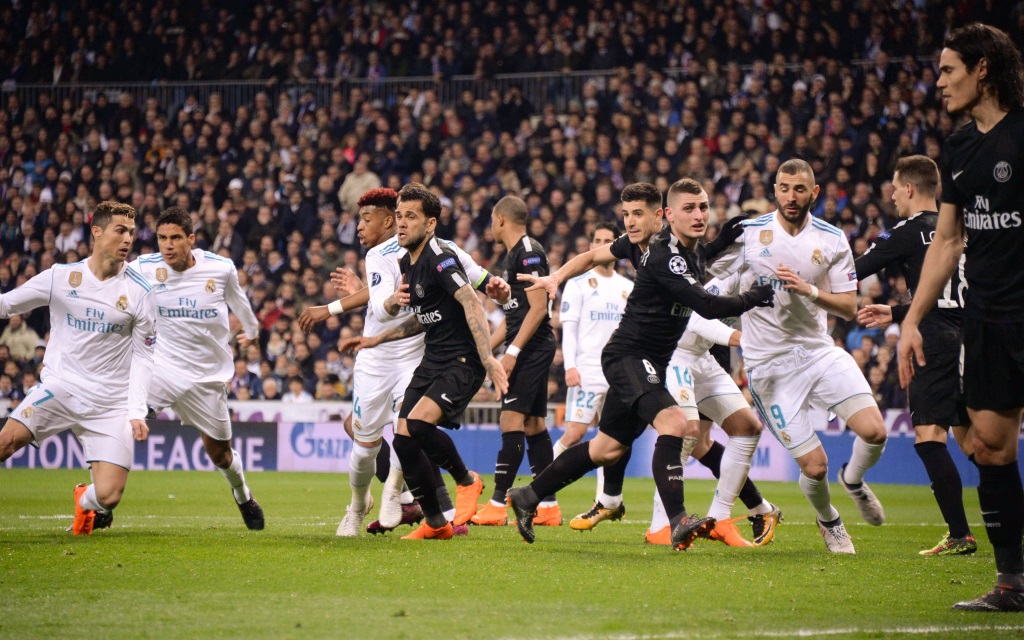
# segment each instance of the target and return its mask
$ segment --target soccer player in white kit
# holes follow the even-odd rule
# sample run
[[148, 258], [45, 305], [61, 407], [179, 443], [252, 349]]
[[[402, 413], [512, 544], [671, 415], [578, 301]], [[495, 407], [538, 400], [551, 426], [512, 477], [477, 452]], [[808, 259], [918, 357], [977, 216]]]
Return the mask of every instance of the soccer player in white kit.
[[261, 531], [265, 525], [263, 511], [246, 484], [241, 456], [232, 447], [232, 427], [227, 403], [226, 384], [233, 374], [233, 355], [228, 345], [230, 338], [228, 305], [239, 319], [244, 330], [238, 337], [243, 348], [259, 338], [259, 322], [239, 284], [236, 267], [229, 259], [194, 248], [195, 239], [190, 214], [181, 207], [170, 207], [157, 220], [158, 253], [141, 256], [129, 265], [141, 274], [153, 288], [161, 337], [155, 355], [157, 371], [150, 386], [147, 403], [154, 414], [165, 408], [171, 408], [183, 425], [192, 426], [199, 430], [207, 455], [230, 484], [234, 499], [248, 529]]
[[[782, 512], [775, 506], [761, 498], [760, 493], [747, 476], [763, 428], [730, 374], [724, 369], [710, 352], [712, 345], [739, 346], [741, 332], [733, 328], [738, 319], [708, 320], [694, 313], [668, 365], [666, 383], [670, 392], [681, 406], [690, 408], [701, 416], [699, 440], [693, 446], [691, 455], [704, 463], [704, 457], [717, 445], [709, 438], [712, 423], [720, 425], [729, 436], [728, 444], [715, 456], [720, 459], [711, 468], [719, 480], [708, 515], [718, 520], [710, 536], [730, 546], [752, 546], [739, 533], [735, 525], [730, 519], [732, 507], [737, 497], [742, 498], [750, 510], [749, 519], [754, 531], [754, 546], [761, 546], [771, 541]], [[646, 542], [656, 544], [670, 544], [669, 521], [656, 491], [651, 525], [645, 537]], [[740, 291], [738, 273], [722, 280], [713, 277], [704, 288], [714, 295], [733, 295]], [[684, 457], [689, 448], [684, 442]]]
[[134, 207], [106, 200], [97, 205], [92, 218], [93, 253], [88, 259], [68, 265], [55, 265], [14, 290], [0, 296], [0, 316], [7, 317], [47, 305], [50, 309], [51, 330], [41, 381], [16, 408], [0, 432], [0, 463], [28, 444], [37, 445], [49, 436], [70, 428], [84, 448], [85, 460], [91, 464], [92, 484], [75, 487], [74, 535], [91, 534], [94, 528], [108, 527], [113, 519], [112, 512], [121, 499], [133, 458], [133, 439], [141, 441], [148, 437], [146, 397], [150, 384], [156, 338], [155, 304], [151, 286], [126, 263], [136, 232]]
[[[563, 289], [560, 316], [562, 327], [562, 349], [567, 387], [565, 431], [553, 449], [556, 456], [583, 439], [588, 428], [600, 414], [609, 386], [604, 376], [600, 362], [603, 349], [618, 325], [628, 297], [633, 288], [633, 282], [615, 271], [615, 262], [608, 262], [568, 281]], [[619, 520], [626, 514], [620, 490], [611, 495], [604, 495], [604, 467], [599, 467], [595, 502], [591, 509], [573, 518], [569, 525], [576, 530], [591, 529], [603, 520]], [[618, 228], [610, 223], [599, 223], [593, 231], [590, 246], [591, 250], [610, 244], [620, 235]]]
[[[369, 491], [376, 465], [376, 456], [382, 445], [385, 426], [397, 424], [397, 414], [412, 376], [423, 355], [425, 339], [422, 334], [358, 351], [355, 362], [353, 400], [353, 446], [351, 450], [349, 475], [352, 499], [338, 528], [337, 536], [356, 537], [362, 528], [363, 521], [372, 509], [373, 501]], [[399, 305], [397, 291], [403, 280], [398, 261], [407, 251], [397, 243], [395, 215], [398, 193], [391, 189], [381, 188], [366, 192], [360, 199], [358, 234], [363, 244], [372, 247], [367, 253], [365, 263], [367, 278], [367, 311], [363, 333], [367, 337], [375, 336], [401, 324], [411, 316], [411, 311]], [[380, 529], [389, 530], [399, 526], [403, 517], [401, 501], [403, 474], [395, 456], [385, 485], [379, 517]], [[475, 288], [487, 287], [493, 278], [460, 249], [451, 243]], [[335, 315], [356, 308], [355, 304], [342, 305], [340, 300], [327, 305], [326, 313]], [[442, 481], [438, 486], [439, 494], [443, 489], [442, 507], [449, 512], [451, 501]], [[302, 328], [311, 326], [323, 315], [315, 308]]]
[[851, 320], [857, 313], [857, 277], [849, 243], [842, 231], [808, 214], [819, 190], [809, 163], [794, 158], [779, 166], [775, 188], [779, 210], [744, 223], [739, 242], [708, 269], [717, 277], [739, 271], [743, 288], [756, 284], [771, 284], [777, 292], [775, 308], [757, 308], [745, 316], [741, 342], [752, 396], [766, 426], [790, 452], [801, 468], [800, 487], [817, 513], [817, 521], [828, 550], [839, 554], [856, 552], [837, 510], [831, 505], [827, 474], [827, 457], [814, 428], [826, 422], [829, 411], [841, 418], [857, 435], [850, 461], [841, 468], [837, 477], [869, 524], [882, 525], [885, 511], [863, 479], [865, 472], [877, 463], [885, 447], [887, 429], [864, 376], [848, 353], [836, 346], [826, 331], [827, 312]]

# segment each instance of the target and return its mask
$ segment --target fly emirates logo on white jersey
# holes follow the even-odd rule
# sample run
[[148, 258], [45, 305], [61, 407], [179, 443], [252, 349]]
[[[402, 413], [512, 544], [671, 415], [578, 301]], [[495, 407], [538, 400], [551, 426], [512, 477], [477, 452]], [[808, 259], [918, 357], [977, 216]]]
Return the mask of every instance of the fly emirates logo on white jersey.
[[217, 308], [203, 308], [199, 306], [199, 302], [197, 298], [187, 297], [177, 297], [177, 307], [158, 306], [157, 308], [159, 317], [172, 318], [209, 319], [218, 317], [219, 313]]
[[968, 229], [979, 230], [997, 230], [1015, 228], [1023, 225], [1020, 211], [1006, 212], [990, 212], [988, 198], [981, 196], [975, 196], [974, 209], [964, 209], [964, 224]]

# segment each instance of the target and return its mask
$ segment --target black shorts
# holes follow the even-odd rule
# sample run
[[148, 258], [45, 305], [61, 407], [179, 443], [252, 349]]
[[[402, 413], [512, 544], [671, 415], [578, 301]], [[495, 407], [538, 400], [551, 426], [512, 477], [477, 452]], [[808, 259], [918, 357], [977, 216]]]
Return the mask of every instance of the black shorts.
[[422, 362], [416, 369], [404, 396], [402, 407], [399, 414], [399, 418], [407, 418], [422, 397], [428, 397], [439, 406], [443, 413], [443, 420], [438, 426], [449, 428], [458, 428], [464, 411], [479, 390], [485, 379], [485, 370], [475, 357], [471, 363], [463, 357], [441, 366], [433, 363]]
[[520, 353], [508, 381], [509, 390], [502, 398], [501, 411], [515, 411], [527, 416], [544, 418], [547, 414], [547, 387], [550, 369], [555, 353], [554, 345], [550, 349], [536, 350], [525, 350]]
[[963, 403], [970, 409], [1002, 411], [1024, 407], [1024, 322], [1008, 323], [996, 323], [980, 321], [964, 317], [963, 323], [964, 352], [961, 373]]
[[628, 447], [642, 434], [647, 425], [652, 424], [656, 416], [666, 408], [678, 406], [665, 386], [665, 369], [656, 365], [645, 359], [633, 356], [610, 355], [605, 352], [602, 357], [602, 370], [610, 387], [600, 416], [599, 430]]
[[963, 425], [958, 408], [960, 395], [959, 388], [959, 351], [945, 351], [937, 353], [926, 354], [927, 364], [923, 367], [915, 363], [914, 374], [908, 389], [911, 417], [913, 426], [934, 424], [943, 427]]

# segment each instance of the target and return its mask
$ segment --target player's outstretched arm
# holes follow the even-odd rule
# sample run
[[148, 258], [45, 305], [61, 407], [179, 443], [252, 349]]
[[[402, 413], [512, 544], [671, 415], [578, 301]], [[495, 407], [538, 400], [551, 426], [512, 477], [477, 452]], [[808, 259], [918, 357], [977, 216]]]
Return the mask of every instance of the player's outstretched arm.
[[384, 343], [402, 339], [422, 333], [424, 329], [414, 314], [400, 325], [375, 336], [361, 336], [344, 339], [338, 345], [338, 351], [342, 353], [350, 352], [356, 353], [365, 348], [372, 348]]
[[344, 312], [352, 311], [366, 306], [369, 300], [369, 289], [364, 287], [356, 292], [330, 304], [310, 307], [303, 311], [298, 321], [300, 328], [303, 332], [308, 333], [317, 325], [333, 315], [339, 315]]
[[888, 305], [876, 304], [871, 304], [858, 311], [857, 318], [858, 323], [868, 328], [885, 328], [893, 322], [894, 316], [893, 308]]
[[964, 233], [962, 211], [956, 204], [941, 203], [935, 233], [922, 265], [921, 275], [914, 298], [901, 326], [901, 337], [898, 350], [899, 373], [901, 385], [906, 388], [914, 374], [914, 364], [925, 365], [922, 337], [918, 329], [919, 322], [937, 302], [942, 291], [957, 267], [964, 248]]
[[552, 300], [556, 299], [559, 285], [569, 279], [586, 272], [595, 266], [617, 261], [611, 250], [611, 245], [603, 245], [597, 248], [578, 255], [566, 263], [555, 272], [543, 277], [539, 277], [528, 274], [521, 273], [517, 275], [518, 280], [530, 282], [532, 286], [528, 287], [525, 291], [543, 290], [547, 291], [548, 297]]
[[470, 285], [466, 284], [458, 289], [454, 296], [464, 309], [467, 324], [474, 339], [480, 359], [497, 390], [503, 395], [508, 391], [508, 382], [506, 373], [500, 362], [492, 354], [489, 327], [483, 305]]
[[42, 306], [49, 304], [53, 280], [55, 276], [53, 272], [48, 270], [38, 274], [19, 287], [5, 294], [0, 295], [0, 318], [5, 318], [27, 312]]

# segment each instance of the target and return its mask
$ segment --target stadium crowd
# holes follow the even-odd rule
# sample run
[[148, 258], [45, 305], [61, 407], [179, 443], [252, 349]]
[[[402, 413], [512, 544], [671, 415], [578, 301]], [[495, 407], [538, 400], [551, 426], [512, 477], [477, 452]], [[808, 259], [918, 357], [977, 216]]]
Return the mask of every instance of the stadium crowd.
[[[55, 263], [76, 261], [88, 255], [90, 214], [98, 201], [113, 199], [134, 205], [140, 214], [137, 252], [156, 251], [155, 222], [161, 209], [178, 204], [193, 213], [198, 246], [232, 259], [262, 325], [261, 343], [239, 352], [230, 397], [302, 402], [348, 398], [354, 362], [335, 349], [339, 339], [362, 331], [359, 313], [333, 317], [310, 335], [298, 330], [297, 318], [308, 305], [322, 305], [338, 297], [327, 275], [340, 265], [362, 273], [354, 205], [367, 189], [421, 181], [439, 194], [444, 208], [437, 235], [453, 240], [496, 273], [504, 251], [489, 231], [491, 205], [507, 193], [522, 195], [531, 209], [530, 234], [545, 246], [553, 269], [586, 247], [588, 234], [599, 221], [617, 221], [618, 192], [629, 182], [650, 181], [663, 191], [680, 176], [698, 178], [712, 197], [714, 222], [773, 210], [773, 181], [778, 164], [794, 156], [810, 160], [822, 189], [813, 214], [843, 229], [859, 256], [877, 235], [895, 224], [890, 175], [898, 158], [920, 152], [938, 161], [942, 141], [956, 127], [935, 96], [936, 54], [946, 31], [973, 19], [1000, 26], [1024, 45], [1024, 3], [912, 1], [666, 0], [650, 3], [594, 2], [380, 3], [302, 0], [296, 3], [185, 3], [15, 2], [0, 11], [0, 77], [5, 94], [0, 127], [0, 292], [6, 292]], [[48, 313], [42, 309], [4, 323], [0, 341], [0, 409], [4, 414], [36, 380], [48, 330]], [[829, 331], [855, 356], [883, 408], [906, 406], [894, 363], [898, 328], [871, 330], [830, 317]], [[185, 90], [174, 104], [114, 91], [19, 93], [24, 85], [180, 81], [265, 82], [250, 104], [228, 105], [218, 92], [203, 100]], [[498, 73], [595, 71], [595, 77], [559, 106], [534, 100], [519, 86], [488, 90]], [[479, 88], [445, 104], [437, 91], [396, 84], [392, 101], [370, 99], [367, 83], [410, 76], [433, 76], [438, 84], [461, 74], [473, 75]], [[909, 300], [903, 278], [890, 277], [862, 282], [862, 303]], [[565, 399], [560, 353], [550, 375], [551, 399]], [[332, 85], [324, 104], [303, 83]], [[502, 312], [490, 304], [491, 321], [498, 325]]]

